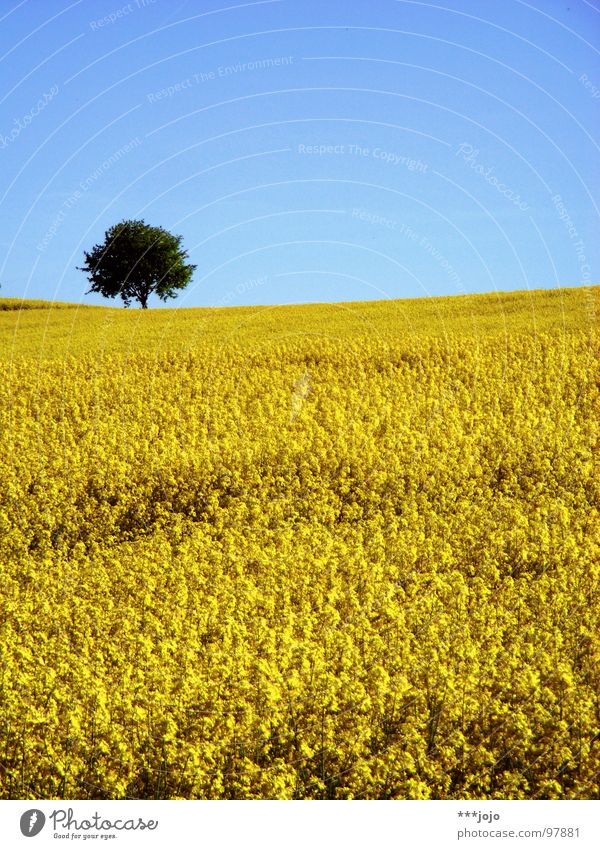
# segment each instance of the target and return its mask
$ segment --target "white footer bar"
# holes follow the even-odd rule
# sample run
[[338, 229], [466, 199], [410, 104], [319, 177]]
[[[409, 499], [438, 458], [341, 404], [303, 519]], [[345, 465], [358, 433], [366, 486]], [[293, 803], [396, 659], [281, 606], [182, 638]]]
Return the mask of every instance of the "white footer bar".
[[4, 849], [75, 845], [129, 847], [157, 847], [223, 849], [242, 847], [246, 849], [330, 849], [334, 847], [342, 849], [445, 849], [449, 847], [486, 847], [535, 849], [540, 846], [575, 849], [600, 849], [600, 802], [596, 801], [353, 801], [42, 801], [0, 801], [0, 844]]

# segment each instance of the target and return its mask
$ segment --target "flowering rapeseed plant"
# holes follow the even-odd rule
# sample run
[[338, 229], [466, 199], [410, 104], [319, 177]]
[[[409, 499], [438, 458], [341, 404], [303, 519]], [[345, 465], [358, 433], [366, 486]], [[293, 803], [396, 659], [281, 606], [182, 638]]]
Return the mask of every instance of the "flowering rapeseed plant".
[[5, 798], [592, 798], [600, 792], [599, 574], [597, 460], [598, 399], [594, 289], [543, 293], [529, 293], [425, 302], [218, 311], [168, 310], [132, 315], [113, 310], [1, 312], [0, 383], [0, 795]]

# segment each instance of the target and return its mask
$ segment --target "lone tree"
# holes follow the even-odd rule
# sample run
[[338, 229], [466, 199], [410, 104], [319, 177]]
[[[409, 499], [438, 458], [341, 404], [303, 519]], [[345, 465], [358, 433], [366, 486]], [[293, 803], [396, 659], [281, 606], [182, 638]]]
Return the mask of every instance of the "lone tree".
[[86, 294], [93, 292], [112, 298], [120, 296], [127, 307], [133, 299], [139, 301], [142, 308], [147, 308], [148, 297], [154, 292], [163, 301], [177, 296], [177, 291], [186, 288], [197, 266], [185, 263], [189, 254], [180, 247], [182, 237], [173, 235], [161, 227], [153, 227], [140, 220], [124, 220], [106, 231], [104, 244], [95, 245], [91, 252], [84, 251], [85, 265], [77, 268], [87, 273], [91, 286]]

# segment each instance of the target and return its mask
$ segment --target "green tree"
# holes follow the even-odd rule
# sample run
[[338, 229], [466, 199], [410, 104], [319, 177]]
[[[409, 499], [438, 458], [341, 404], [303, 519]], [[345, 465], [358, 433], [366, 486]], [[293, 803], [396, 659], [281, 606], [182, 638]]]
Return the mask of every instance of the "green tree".
[[127, 307], [134, 300], [138, 301], [142, 308], [147, 308], [148, 297], [154, 293], [163, 301], [177, 296], [178, 290], [184, 289], [190, 281], [196, 266], [186, 263], [188, 255], [181, 247], [182, 237], [173, 235], [161, 227], [153, 227], [140, 220], [124, 220], [107, 230], [103, 244], [94, 246], [91, 252], [84, 251], [85, 264], [77, 269], [87, 272], [91, 287], [86, 294], [93, 292], [110, 298], [121, 297]]

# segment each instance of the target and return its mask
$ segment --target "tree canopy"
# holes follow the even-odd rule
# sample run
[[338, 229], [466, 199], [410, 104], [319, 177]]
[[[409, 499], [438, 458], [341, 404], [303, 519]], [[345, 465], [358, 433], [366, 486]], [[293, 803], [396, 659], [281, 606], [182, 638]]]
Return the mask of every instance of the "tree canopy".
[[163, 301], [177, 296], [179, 290], [184, 289], [190, 281], [196, 266], [186, 262], [189, 253], [181, 248], [182, 237], [173, 235], [161, 227], [150, 226], [142, 220], [125, 220], [106, 230], [104, 242], [94, 246], [90, 252], [84, 251], [85, 263], [78, 269], [87, 272], [91, 287], [86, 294], [94, 292], [109, 298], [121, 297], [126, 307], [134, 300], [139, 302], [142, 308], [147, 308], [150, 295], [155, 294]]

